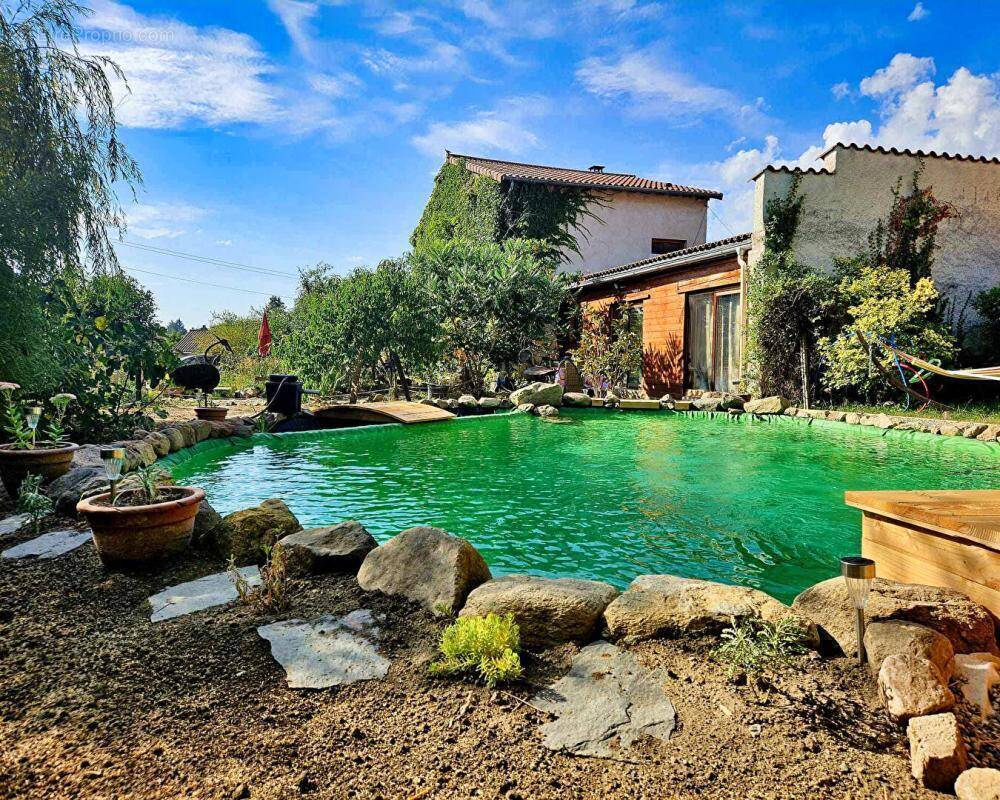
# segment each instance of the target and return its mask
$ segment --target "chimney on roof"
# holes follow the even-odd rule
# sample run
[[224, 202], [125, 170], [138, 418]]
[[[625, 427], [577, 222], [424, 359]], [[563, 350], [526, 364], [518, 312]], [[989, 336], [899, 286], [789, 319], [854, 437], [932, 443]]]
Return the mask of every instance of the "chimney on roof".
[[599, 173], [603, 173], [604, 169], [604, 165], [591, 165], [588, 169], [588, 171]]

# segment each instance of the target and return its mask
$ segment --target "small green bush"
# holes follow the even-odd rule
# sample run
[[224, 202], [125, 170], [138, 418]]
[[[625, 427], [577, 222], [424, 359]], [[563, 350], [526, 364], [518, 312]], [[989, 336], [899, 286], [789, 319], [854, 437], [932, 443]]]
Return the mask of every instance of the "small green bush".
[[462, 617], [445, 629], [441, 634], [440, 649], [443, 658], [430, 664], [430, 673], [435, 676], [476, 675], [491, 689], [499, 683], [516, 680], [523, 674], [519, 654], [520, 644], [518, 627], [511, 614], [501, 616], [491, 613], [484, 617]]
[[792, 617], [786, 617], [774, 623], [754, 618], [748, 618], [738, 622], [734, 620], [732, 626], [721, 633], [722, 643], [712, 653], [724, 666], [730, 679], [745, 674], [749, 685], [753, 685], [761, 675], [788, 665], [794, 656], [804, 652], [803, 633], [799, 622]]
[[35, 534], [39, 533], [41, 520], [54, 510], [54, 503], [50, 498], [41, 492], [40, 487], [43, 476], [30, 474], [20, 484], [17, 505], [18, 511], [29, 514], [31, 518], [32, 529]]
[[[977, 330], [981, 354], [977, 352], [978, 357], [995, 358], [1000, 351], [1000, 285], [979, 293], [972, 303], [973, 307], [982, 319]], [[991, 365], [994, 361], [990, 360], [987, 365]]]

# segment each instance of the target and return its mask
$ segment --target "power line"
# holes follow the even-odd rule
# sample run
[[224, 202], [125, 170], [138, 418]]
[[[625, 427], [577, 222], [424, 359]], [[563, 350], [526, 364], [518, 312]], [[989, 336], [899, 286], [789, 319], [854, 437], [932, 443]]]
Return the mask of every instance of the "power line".
[[142, 273], [159, 277], [228, 290], [254, 294], [269, 297], [274, 293], [262, 292], [241, 288], [222, 285], [214, 283], [201, 281], [184, 277], [146, 270], [134, 267], [126, 266], [122, 267], [128, 271]]
[[189, 260], [201, 263], [205, 263], [232, 269], [266, 275], [299, 278], [297, 274], [285, 271], [256, 267], [238, 262], [232, 262], [207, 256], [203, 256], [134, 242], [124, 241], [118, 243], [128, 247]]
[[730, 236], [734, 236], [735, 234], [731, 228], [719, 217], [713, 209], [709, 205], [709, 209], [715, 219], [729, 232]]

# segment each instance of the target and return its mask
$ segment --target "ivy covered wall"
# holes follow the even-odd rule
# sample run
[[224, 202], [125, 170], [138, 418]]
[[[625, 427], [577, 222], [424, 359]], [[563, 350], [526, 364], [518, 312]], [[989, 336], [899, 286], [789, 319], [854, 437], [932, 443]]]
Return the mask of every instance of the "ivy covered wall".
[[513, 182], [500, 183], [489, 177], [475, 174], [466, 169], [463, 161], [445, 162], [435, 179], [435, 187], [410, 240], [416, 251], [432, 241], [460, 238], [483, 242], [499, 242], [509, 238], [532, 239], [557, 259], [564, 261], [568, 253], [579, 252], [576, 238], [570, 231], [575, 228], [587, 231], [588, 224], [601, 224], [595, 211], [608, 203], [601, 193], [573, 188]]

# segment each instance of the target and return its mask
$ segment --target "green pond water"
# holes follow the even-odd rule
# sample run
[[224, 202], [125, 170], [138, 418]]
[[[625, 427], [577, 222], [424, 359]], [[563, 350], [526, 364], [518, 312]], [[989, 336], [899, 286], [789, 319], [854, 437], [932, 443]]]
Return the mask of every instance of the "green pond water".
[[283, 499], [307, 528], [356, 518], [381, 542], [409, 526], [436, 525], [473, 542], [496, 574], [513, 572], [601, 579], [623, 588], [637, 573], [665, 573], [754, 586], [788, 602], [800, 589], [836, 573], [838, 556], [859, 551], [861, 513], [843, 505], [844, 490], [997, 488], [998, 447], [970, 440], [783, 418], [765, 421], [709, 415], [584, 410], [563, 412], [570, 424], [553, 424], [525, 415], [500, 415], [413, 426], [393, 425], [212, 441], [172, 458], [172, 472], [181, 483], [203, 486], [214, 507], [223, 514], [251, 506], [271, 496]]

